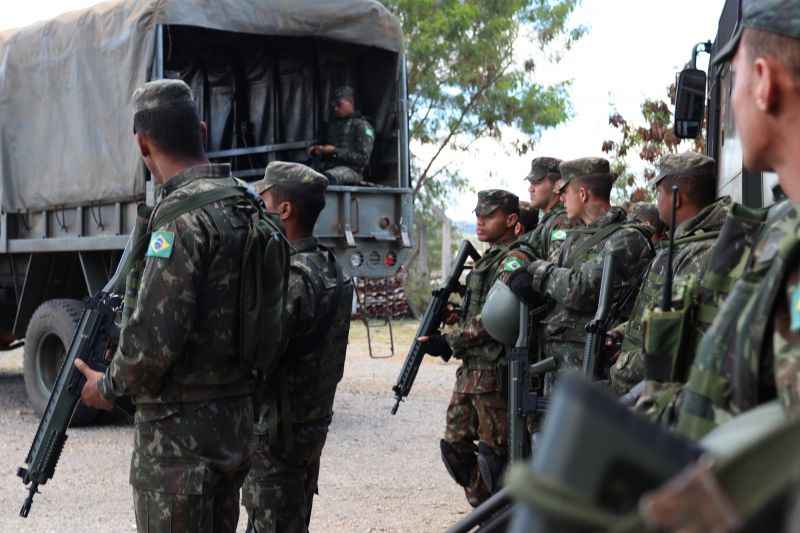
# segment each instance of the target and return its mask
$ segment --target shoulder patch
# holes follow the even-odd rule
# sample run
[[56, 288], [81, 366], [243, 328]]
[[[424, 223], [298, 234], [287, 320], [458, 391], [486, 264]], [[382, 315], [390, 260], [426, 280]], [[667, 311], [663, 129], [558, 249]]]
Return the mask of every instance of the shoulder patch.
[[501, 269], [505, 272], [513, 272], [517, 270], [523, 266], [523, 262], [519, 259], [515, 257], [507, 257], [504, 261]]
[[173, 232], [167, 231], [158, 231], [153, 233], [147, 250], [146, 257], [151, 257], [168, 258], [172, 255], [175, 235]]
[[565, 240], [567, 235], [565, 230], [561, 229], [557, 229], [552, 231], [551, 236], [551, 240]]
[[790, 315], [791, 317], [790, 330], [795, 333], [800, 331], [800, 285], [795, 285], [792, 290], [790, 300]]

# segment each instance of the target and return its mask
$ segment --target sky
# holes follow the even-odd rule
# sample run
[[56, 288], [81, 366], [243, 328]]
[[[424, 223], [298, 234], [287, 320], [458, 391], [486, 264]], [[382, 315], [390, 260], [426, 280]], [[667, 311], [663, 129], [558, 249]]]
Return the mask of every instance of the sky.
[[[557, 65], [536, 62], [538, 81], [547, 83], [570, 79], [573, 117], [570, 121], [543, 134], [533, 154], [520, 157], [493, 141], [477, 142], [469, 153], [450, 156], [474, 189], [507, 188], [527, 200], [527, 184], [522, 178], [527, 174], [531, 157], [547, 155], [565, 159], [589, 156], [603, 156], [600, 147], [604, 140], [618, 138], [608, 124], [609, 112], [616, 110], [629, 120], [638, 119], [640, 102], [649, 97], [665, 97], [666, 89], [674, 80], [676, 74], [690, 58], [692, 47], [703, 40], [713, 40], [724, 0], [584, 0], [571, 18], [571, 23], [588, 26], [589, 31]], [[3, 9], [0, 29], [18, 27], [55, 16], [63, 12], [92, 5], [96, 0], [28, 0]], [[449, 204], [446, 214], [454, 220], [472, 221], [475, 195], [466, 192]], [[516, 134], [511, 130], [504, 141], [508, 147]], [[705, 68], [708, 58], [701, 56], [697, 66]], [[528, 43], [521, 39], [519, 45], [523, 52]]]

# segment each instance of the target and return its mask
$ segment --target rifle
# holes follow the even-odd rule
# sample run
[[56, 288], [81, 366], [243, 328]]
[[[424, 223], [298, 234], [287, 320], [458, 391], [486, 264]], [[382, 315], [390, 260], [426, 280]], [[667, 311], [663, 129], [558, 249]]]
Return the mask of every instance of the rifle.
[[443, 286], [432, 292], [433, 297], [426, 311], [423, 316], [411, 346], [406, 356], [397, 382], [392, 389], [395, 395], [396, 402], [390, 413], [395, 415], [401, 402], [410, 392], [422, 361], [425, 354], [422, 350], [422, 343], [417, 339], [424, 336], [429, 336], [438, 330], [445, 317], [445, 313], [450, 295], [458, 290], [460, 286], [459, 279], [465, 267], [467, 259], [471, 257], [476, 261], [480, 259], [480, 255], [468, 240], [463, 240], [460, 246], [453, 269]]
[[75, 358], [80, 358], [94, 370], [104, 372], [109, 364], [105, 353], [118, 342], [119, 329], [114, 320], [122, 307], [124, 283], [135, 259], [141, 257], [149, 239], [147, 232], [147, 212], [140, 211], [136, 226], [130, 237], [114, 274], [104, 288], [90, 298], [87, 303], [57, 376], [32, 444], [25, 460], [27, 467], [18, 467], [17, 474], [22, 480], [29, 492], [20, 511], [20, 516], [27, 517], [38, 488], [52, 478], [67, 437], [66, 432], [79, 401], [86, 378], [74, 365]]
[[587, 334], [583, 363], [583, 373], [590, 381], [595, 379], [597, 361], [604, 345], [604, 341], [611, 318], [611, 295], [613, 288], [613, 277], [617, 260], [617, 254], [613, 251], [604, 256], [598, 307], [594, 318], [585, 327]]

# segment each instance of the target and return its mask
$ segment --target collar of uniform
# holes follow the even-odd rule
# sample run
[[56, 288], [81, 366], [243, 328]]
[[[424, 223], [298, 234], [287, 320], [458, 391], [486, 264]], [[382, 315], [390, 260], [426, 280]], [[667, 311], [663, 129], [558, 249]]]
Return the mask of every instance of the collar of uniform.
[[728, 196], [724, 196], [701, 210], [698, 214], [678, 225], [675, 234], [676, 239], [688, 236], [701, 231], [720, 231], [732, 204], [732, 199]]
[[619, 222], [623, 222], [627, 219], [627, 215], [621, 207], [612, 206], [607, 212], [587, 226], [589, 228], [596, 228]]
[[301, 253], [315, 250], [318, 245], [318, 240], [313, 236], [290, 241], [291, 246], [297, 253]]
[[229, 163], [223, 164], [201, 164], [190, 167], [170, 178], [161, 188], [163, 196], [166, 196], [179, 188], [196, 179], [203, 178], [226, 178], [231, 177], [231, 167]]

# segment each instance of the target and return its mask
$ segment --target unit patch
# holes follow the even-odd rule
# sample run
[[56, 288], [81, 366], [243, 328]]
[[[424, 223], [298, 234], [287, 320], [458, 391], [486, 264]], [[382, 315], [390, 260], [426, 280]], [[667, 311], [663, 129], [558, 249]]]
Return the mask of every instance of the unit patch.
[[503, 271], [508, 272], [513, 272], [517, 270], [523, 266], [523, 264], [521, 260], [515, 257], [508, 257], [504, 260], [503, 267]]
[[567, 235], [565, 230], [559, 229], [555, 230], [551, 233], [551, 240], [557, 241], [560, 240], [565, 240]]
[[175, 236], [173, 232], [167, 231], [158, 231], [153, 233], [145, 256], [150, 257], [168, 258], [172, 255], [174, 240]]

